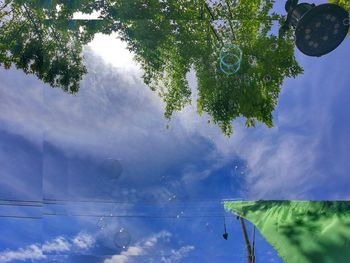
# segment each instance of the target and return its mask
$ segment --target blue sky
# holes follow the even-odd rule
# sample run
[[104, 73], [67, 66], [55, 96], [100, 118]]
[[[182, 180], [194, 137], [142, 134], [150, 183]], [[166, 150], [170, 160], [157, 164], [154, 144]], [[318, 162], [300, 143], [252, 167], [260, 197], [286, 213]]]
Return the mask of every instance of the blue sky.
[[[274, 128], [269, 129], [261, 125], [247, 130], [240, 120], [234, 122], [234, 133], [231, 138], [224, 138], [217, 127], [208, 124], [206, 116], [198, 117], [193, 105], [176, 114], [168, 130], [163, 115], [163, 103], [142, 82], [138, 66], [134, 64], [120, 42], [100, 36], [84, 52], [88, 73], [83, 80], [79, 94], [72, 96], [43, 84], [34, 76], [24, 75], [21, 71], [0, 69], [0, 167], [0, 199], [47, 200], [42, 207], [18, 207], [0, 206], [0, 215], [14, 215], [39, 217], [43, 219], [24, 219], [0, 218], [0, 262], [166, 262], [245, 262], [245, 250], [239, 223], [232, 215], [224, 213], [221, 202], [223, 198], [241, 198], [247, 200], [270, 199], [350, 199], [349, 165], [350, 133], [349, 109], [350, 91], [348, 85], [350, 62], [347, 55], [350, 50], [349, 38], [334, 52], [321, 58], [309, 58], [296, 51], [297, 60], [306, 69], [303, 75], [285, 81], [274, 115]], [[257, 240], [257, 262], [282, 262], [259, 234]], [[104, 168], [109, 159], [117, 160], [123, 169]], [[224, 214], [229, 234], [228, 242], [222, 238]], [[193, 74], [188, 75], [191, 86], [196, 87]], [[114, 46], [119, 56], [108, 54]]]

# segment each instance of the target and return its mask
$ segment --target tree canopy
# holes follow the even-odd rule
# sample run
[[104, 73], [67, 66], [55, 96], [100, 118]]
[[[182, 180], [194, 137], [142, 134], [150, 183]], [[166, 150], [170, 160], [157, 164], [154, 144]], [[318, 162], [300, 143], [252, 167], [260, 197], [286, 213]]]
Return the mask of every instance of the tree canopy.
[[[232, 121], [240, 117], [245, 118], [247, 127], [254, 126], [257, 120], [272, 128], [272, 113], [275, 108], [283, 81], [286, 77], [294, 77], [303, 72], [294, 58], [294, 41], [291, 32], [283, 35], [273, 34], [283, 17], [271, 12], [274, 0], [253, 0], [197, 1], [121, 0], [96, 1], [80, 0], [69, 1], [61, 0], [7, 0], [0, 9], [0, 64], [8, 68], [13, 65], [27, 73], [37, 75], [40, 79], [54, 87], [60, 87], [68, 92], [74, 93], [78, 91], [81, 78], [86, 72], [82, 58], [82, 46], [88, 43], [97, 32], [108, 34], [115, 32], [125, 41], [144, 71], [144, 82], [165, 101], [165, 117], [170, 119], [174, 112], [181, 110], [191, 102], [191, 91], [187, 78], [189, 71], [194, 70], [197, 80], [197, 108], [199, 114], [207, 113], [213, 123], [219, 125], [225, 135], [232, 134]], [[227, 44], [239, 47], [243, 54], [239, 70], [236, 74], [226, 75], [220, 68], [220, 51]], [[74, 12], [90, 13], [99, 10], [101, 21], [72, 21]]]

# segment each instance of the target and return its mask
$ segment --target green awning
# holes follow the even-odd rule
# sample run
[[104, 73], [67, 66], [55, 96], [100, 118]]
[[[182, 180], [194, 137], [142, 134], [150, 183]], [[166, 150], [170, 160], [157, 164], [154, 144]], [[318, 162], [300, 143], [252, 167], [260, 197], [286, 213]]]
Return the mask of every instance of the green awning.
[[281, 258], [287, 263], [350, 263], [350, 201], [259, 201], [255, 202], [245, 201], [235, 201], [233, 202], [225, 202], [224, 206], [226, 210], [234, 213], [248, 220], [254, 224], [265, 238], [276, 250]]

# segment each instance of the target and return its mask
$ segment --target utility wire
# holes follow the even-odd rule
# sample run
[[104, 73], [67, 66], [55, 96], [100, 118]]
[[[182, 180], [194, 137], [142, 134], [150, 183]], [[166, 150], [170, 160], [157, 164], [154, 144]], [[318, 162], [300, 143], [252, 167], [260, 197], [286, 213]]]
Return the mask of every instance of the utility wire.
[[57, 216], [78, 217], [82, 217], [111, 218], [142, 218], [163, 219], [171, 219], [192, 218], [221, 218], [224, 216], [222, 215], [195, 215], [191, 216], [181, 215], [171, 215], [167, 216], [157, 215], [107, 215], [87, 214], [65, 214], [47, 213], [43, 213], [43, 216]]
[[30, 204], [15, 204], [3, 203], [5, 204], [0, 203], [0, 206], [9, 206], [14, 207], [12, 206], [25, 207], [42, 207], [42, 205]]
[[[69, 199], [43, 199], [45, 204], [56, 204], [60, 202], [84, 203], [93, 203], [114, 204], [158, 204], [162, 202], [151, 202], [144, 201], [140, 202], [136, 201], [121, 201], [105, 200], [83, 199], [79, 200]], [[244, 200], [241, 198], [233, 198], [231, 199], [190, 199], [183, 201], [178, 201], [179, 199], [173, 202], [176, 203], [184, 203], [188, 204], [193, 203], [223, 203], [223, 201], [233, 201]]]
[[13, 199], [0, 199], [0, 202], [11, 202], [26, 203], [42, 203], [42, 200], [29, 200]]
[[[43, 204], [48, 205], [62, 205], [74, 203], [109, 204], [122, 204], [145, 205], [152, 205], [175, 204], [209, 204], [207, 205], [219, 203], [221, 204], [227, 201], [242, 201], [242, 198], [220, 199], [195, 199], [181, 200], [181, 198], [176, 198], [176, 194], [174, 200], [168, 202], [140, 201], [119, 201], [109, 200], [87, 199], [45, 199], [45, 197], [42, 201], [36, 200], [4, 199], [0, 199], [0, 205], [7, 206], [5, 205], [12, 206], [24, 206], [41, 207]], [[1, 202], [6, 202], [2, 205]], [[19, 203], [17, 204], [10, 204], [12, 203]], [[169, 195], [170, 198], [173, 195]], [[23, 202], [25, 204], [19, 204]]]
[[42, 219], [42, 217], [30, 216], [26, 216], [10, 215], [0, 215], [0, 218], [5, 218], [20, 219], [33, 219], [35, 220]]
[[109, 215], [87, 214], [67, 214], [47, 213], [42, 213], [42, 216], [31, 216], [9, 215], [0, 215], [0, 218], [26, 219], [36, 219], [34, 220], [42, 219], [47, 216], [56, 217], [58, 216], [63, 217], [82, 217], [103, 218], [134, 218], [155, 219], [183, 219], [204, 218], [221, 218], [223, 217], [222, 213], [221, 215], [188, 215], [190, 216], [184, 215]]

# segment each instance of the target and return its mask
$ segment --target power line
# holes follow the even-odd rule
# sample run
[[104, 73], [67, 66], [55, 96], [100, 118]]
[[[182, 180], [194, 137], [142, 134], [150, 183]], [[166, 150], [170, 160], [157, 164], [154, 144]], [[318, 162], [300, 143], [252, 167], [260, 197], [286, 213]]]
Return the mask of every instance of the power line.
[[0, 199], [0, 202], [11, 202], [26, 203], [42, 203], [42, 200], [29, 200], [13, 199]]
[[82, 217], [105, 218], [105, 219], [112, 218], [134, 218], [157, 219], [182, 219], [205, 218], [220, 218], [224, 217], [224, 214], [206, 214], [202, 215], [198, 214], [194, 215], [186, 215], [182, 214], [174, 215], [159, 215], [153, 214], [155, 215], [149, 214], [151, 215], [141, 214], [131, 214], [127, 215], [127, 214], [122, 215], [104, 214], [73, 214], [53, 213], [42, 213], [41, 216], [32, 216], [10, 215], [0, 215], [0, 218], [4, 218], [27, 219], [42, 219], [46, 216], [51, 216], [51, 217], [55, 216], [70, 217]]
[[33, 219], [35, 220], [42, 219], [42, 217], [30, 216], [25, 216], [9, 215], [0, 215], [0, 218], [5, 218], [20, 219]]
[[[91, 199], [83, 200], [65, 199], [44, 199], [44, 201], [49, 202], [69, 202], [88, 203], [126, 203], [137, 204], [142, 202], [134, 201], [122, 201], [104, 200], [95, 200]], [[222, 200], [214, 200], [204, 199], [190, 200], [190, 199], [185, 202], [219, 202]], [[144, 203], [148, 203], [153, 204], [151, 203], [156, 203], [158, 202], [145, 201], [141, 201]]]
[[85, 217], [106, 218], [142, 218], [163, 219], [179, 219], [184, 218], [182, 219], [191, 218], [221, 218], [224, 216], [222, 215], [195, 215], [191, 216], [181, 215], [171, 215], [167, 216], [157, 215], [107, 215], [87, 214], [65, 214], [47, 213], [43, 213], [43, 216], [57, 216], [78, 217]]
[[[168, 201], [159, 202], [155, 201], [121, 201], [107, 200], [85, 199], [78, 200], [80, 199], [45, 199], [45, 197], [42, 201], [36, 200], [0, 199], [0, 202], [7, 202], [3, 204], [0, 203], [0, 206], [23, 206], [40, 207], [44, 204], [49, 205], [63, 205], [71, 203], [82, 203], [111, 204], [121, 204], [144, 205], [154, 205], [175, 204], [173, 205], [180, 204], [217, 204], [215, 203], [221, 204], [227, 201], [244, 201], [240, 198], [222, 199], [191, 199], [185, 200], [182, 198], [178, 198], [175, 194], [173, 199]], [[168, 197], [170, 198], [173, 196], [171, 195]], [[12, 203], [19, 203], [17, 204], [10, 204]], [[19, 204], [23, 202], [25, 204]]]
[[6, 203], [4, 204], [0, 203], [0, 206], [11, 206], [26, 207], [42, 207], [42, 205], [30, 204], [12, 204]]
[[221, 218], [224, 216], [222, 215], [192, 215], [188, 216], [184, 215], [109, 215], [87, 214], [65, 214], [47, 213], [43, 213], [42, 216], [31, 216], [9, 215], [0, 215], [0, 218], [24, 219], [31, 219], [35, 220], [42, 219], [46, 216], [52, 216], [73, 217], [82, 217], [103, 218], [134, 218], [155, 219], [183, 219], [204, 218]]
[[[162, 204], [162, 202], [150, 201], [141, 201], [143, 202], [135, 201], [122, 201], [104, 200], [100, 200], [88, 199], [84, 200], [64, 199], [43, 199], [45, 204], [55, 204], [59, 202], [63, 202], [82, 203], [95, 203], [116, 204]], [[183, 201], [178, 201], [179, 199], [173, 202], [176, 203], [187, 203], [185, 204], [192, 203], [221, 203], [224, 201], [235, 201], [244, 200], [241, 198], [232, 198], [230, 199], [190, 199]]]

